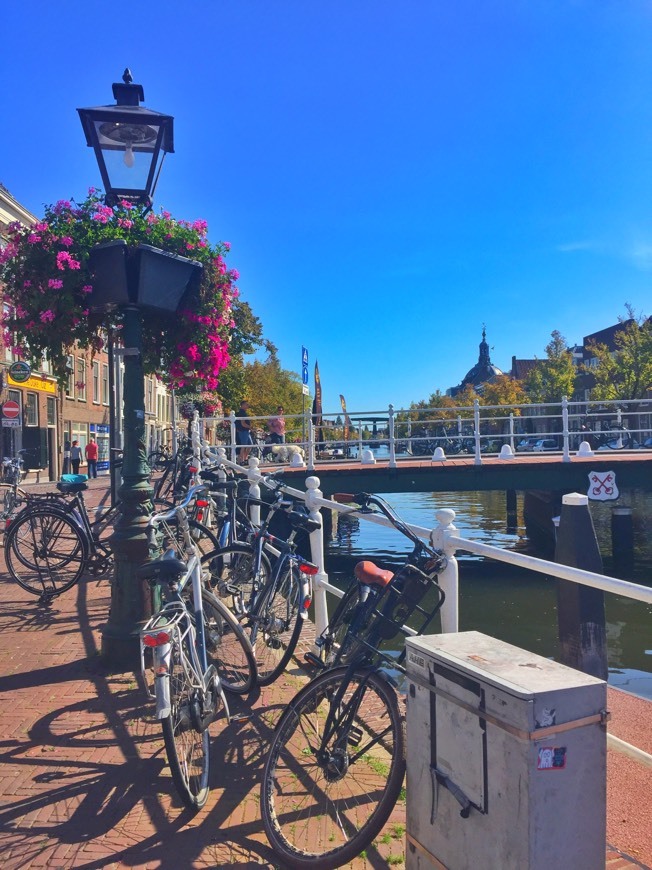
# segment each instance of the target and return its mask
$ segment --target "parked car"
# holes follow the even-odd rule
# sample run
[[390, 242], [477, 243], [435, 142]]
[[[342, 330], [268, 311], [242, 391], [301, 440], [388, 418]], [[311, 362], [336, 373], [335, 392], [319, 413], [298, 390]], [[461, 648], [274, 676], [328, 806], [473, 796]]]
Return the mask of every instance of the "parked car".
[[540, 439], [535, 442], [531, 452], [540, 452], [555, 451], [560, 450], [555, 439]]
[[640, 446], [641, 449], [652, 449], [652, 437], [649, 437], [644, 440]]
[[539, 439], [535, 437], [527, 437], [521, 439], [516, 446], [516, 450], [520, 452], [530, 452], [533, 450], [534, 446]]
[[602, 451], [624, 449], [638, 449], [640, 445], [635, 439], [628, 435], [626, 436], [612, 439], [598, 447], [598, 451]]

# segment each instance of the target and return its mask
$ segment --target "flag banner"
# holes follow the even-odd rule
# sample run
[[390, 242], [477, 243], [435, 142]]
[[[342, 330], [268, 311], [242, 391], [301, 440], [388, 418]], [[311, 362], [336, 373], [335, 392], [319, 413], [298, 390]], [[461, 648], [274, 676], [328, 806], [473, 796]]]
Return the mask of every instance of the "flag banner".
[[346, 402], [344, 396], [340, 393], [340, 399], [342, 410], [344, 414], [344, 440], [348, 442], [351, 426], [351, 422], [349, 417], [347, 413]]
[[322, 416], [322, 391], [318, 365], [316, 360], [314, 369], [315, 391], [312, 408], [313, 424], [316, 430], [315, 438], [317, 443], [323, 443]]

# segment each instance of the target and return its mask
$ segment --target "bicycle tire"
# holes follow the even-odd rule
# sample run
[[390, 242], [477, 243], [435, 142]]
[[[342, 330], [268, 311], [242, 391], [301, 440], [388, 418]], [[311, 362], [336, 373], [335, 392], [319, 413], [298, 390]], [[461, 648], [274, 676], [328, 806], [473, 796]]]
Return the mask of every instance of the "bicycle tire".
[[152, 472], [160, 472], [166, 469], [170, 461], [170, 457], [162, 451], [154, 451], [148, 455], [147, 460], [148, 463]]
[[[209, 774], [210, 770], [209, 737], [208, 728], [200, 733], [193, 727], [190, 708], [193, 698], [194, 691], [181, 660], [182, 656], [191, 658], [190, 654], [180, 649], [178, 638], [172, 640], [169, 680], [171, 710], [170, 715], [161, 720], [165, 747], [173, 782], [183, 804], [191, 810], [198, 810], [205, 804], [209, 791]], [[185, 645], [188, 641], [184, 639], [181, 643]]]
[[2, 517], [5, 519], [10, 518], [18, 513], [26, 504], [28, 497], [26, 491], [19, 487], [11, 484], [0, 484], [0, 488], [2, 491]]
[[87, 566], [89, 549], [88, 541], [76, 522], [62, 511], [50, 510], [30, 510], [24, 512], [10, 525], [5, 541], [5, 561], [11, 576], [25, 590], [36, 595], [59, 595], [77, 583]]
[[242, 695], [249, 693], [256, 684], [257, 680], [256, 662], [250, 642], [241, 625], [225, 604], [205, 588], [202, 594], [207, 656], [208, 662], [216, 667], [224, 690], [235, 694]]
[[[347, 653], [344, 646], [350, 625], [360, 605], [360, 587], [358, 581], [353, 578], [344, 595], [339, 601], [327, 628], [326, 641], [323, 648], [325, 653], [324, 660], [325, 667], [331, 667], [339, 663], [340, 659]], [[347, 642], [346, 646], [350, 646]]]
[[[213, 532], [206, 526], [196, 520], [189, 518], [188, 521], [192, 538], [197, 548], [201, 554], [205, 555], [212, 552], [220, 546], [217, 538]], [[185, 552], [185, 548], [181, 533], [178, 527], [178, 522], [176, 518], [165, 522], [165, 526], [169, 529], [170, 537], [163, 542], [164, 549], [172, 548], [183, 554]]]
[[251, 615], [251, 643], [256, 660], [259, 686], [271, 685], [284, 671], [297, 645], [304, 621], [301, 612], [301, 583], [298, 569], [292, 564], [279, 578], [271, 580], [263, 589]]
[[[261, 811], [265, 831], [274, 850], [291, 870], [331, 870], [352, 860], [371, 844], [389, 818], [399, 796], [405, 773], [405, 731], [395, 691], [377, 671], [362, 668], [351, 673], [348, 668], [336, 668], [318, 676], [294, 697], [278, 722], [266, 760], [261, 787]], [[323, 753], [319, 743], [327, 718], [338, 692], [342, 694], [338, 709], [340, 722]], [[349, 725], [347, 715], [354, 715]]]
[[[224, 599], [232, 613], [240, 620], [246, 620], [255, 585], [254, 568], [255, 554], [252, 546], [248, 544], [234, 544], [227, 547], [216, 549], [202, 557], [201, 564], [209, 570], [211, 588], [219, 598]], [[272, 573], [271, 563], [265, 553], [262, 553], [259, 582], [262, 589], [266, 586]]]

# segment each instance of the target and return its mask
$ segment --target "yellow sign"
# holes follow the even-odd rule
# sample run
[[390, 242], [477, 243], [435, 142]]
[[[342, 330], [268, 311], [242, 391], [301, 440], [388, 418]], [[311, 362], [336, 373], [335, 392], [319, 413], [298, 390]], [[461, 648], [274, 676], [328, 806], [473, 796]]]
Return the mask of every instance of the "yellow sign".
[[55, 395], [57, 390], [57, 385], [55, 381], [46, 379], [39, 376], [33, 376], [23, 382], [16, 381], [7, 373], [7, 383], [8, 385], [30, 390], [34, 390], [41, 391]]

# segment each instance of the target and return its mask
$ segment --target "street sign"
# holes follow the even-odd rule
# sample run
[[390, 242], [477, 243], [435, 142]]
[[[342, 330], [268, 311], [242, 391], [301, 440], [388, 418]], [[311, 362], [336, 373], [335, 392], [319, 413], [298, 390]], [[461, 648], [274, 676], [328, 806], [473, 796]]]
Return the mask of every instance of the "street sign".
[[309, 378], [308, 369], [307, 365], [303, 365], [302, 368], [302, 381], [303, 385], [307, 385], [309, 382]]
[[308, 363], [308, 352], [307, 348], [302, 346], [302, 366], [307, 367]]
[[20, 405], [16, 402], [12, 400], [8, 400], [2, 404], [2, 427], [9, 428], [17, 428], [21, 426], [20, 413]]
[[17, 361], [12, 364], [9, 369], [9, 375], [15, 382], [22, 383], [28, 380], [31, 376], [31, 368], [28, 363], [21, 361]]
[[309, 395], [309, 388], [305, 384], [303, 385], [302, 386], [302, 392], [304, 396], [305, 396]]

